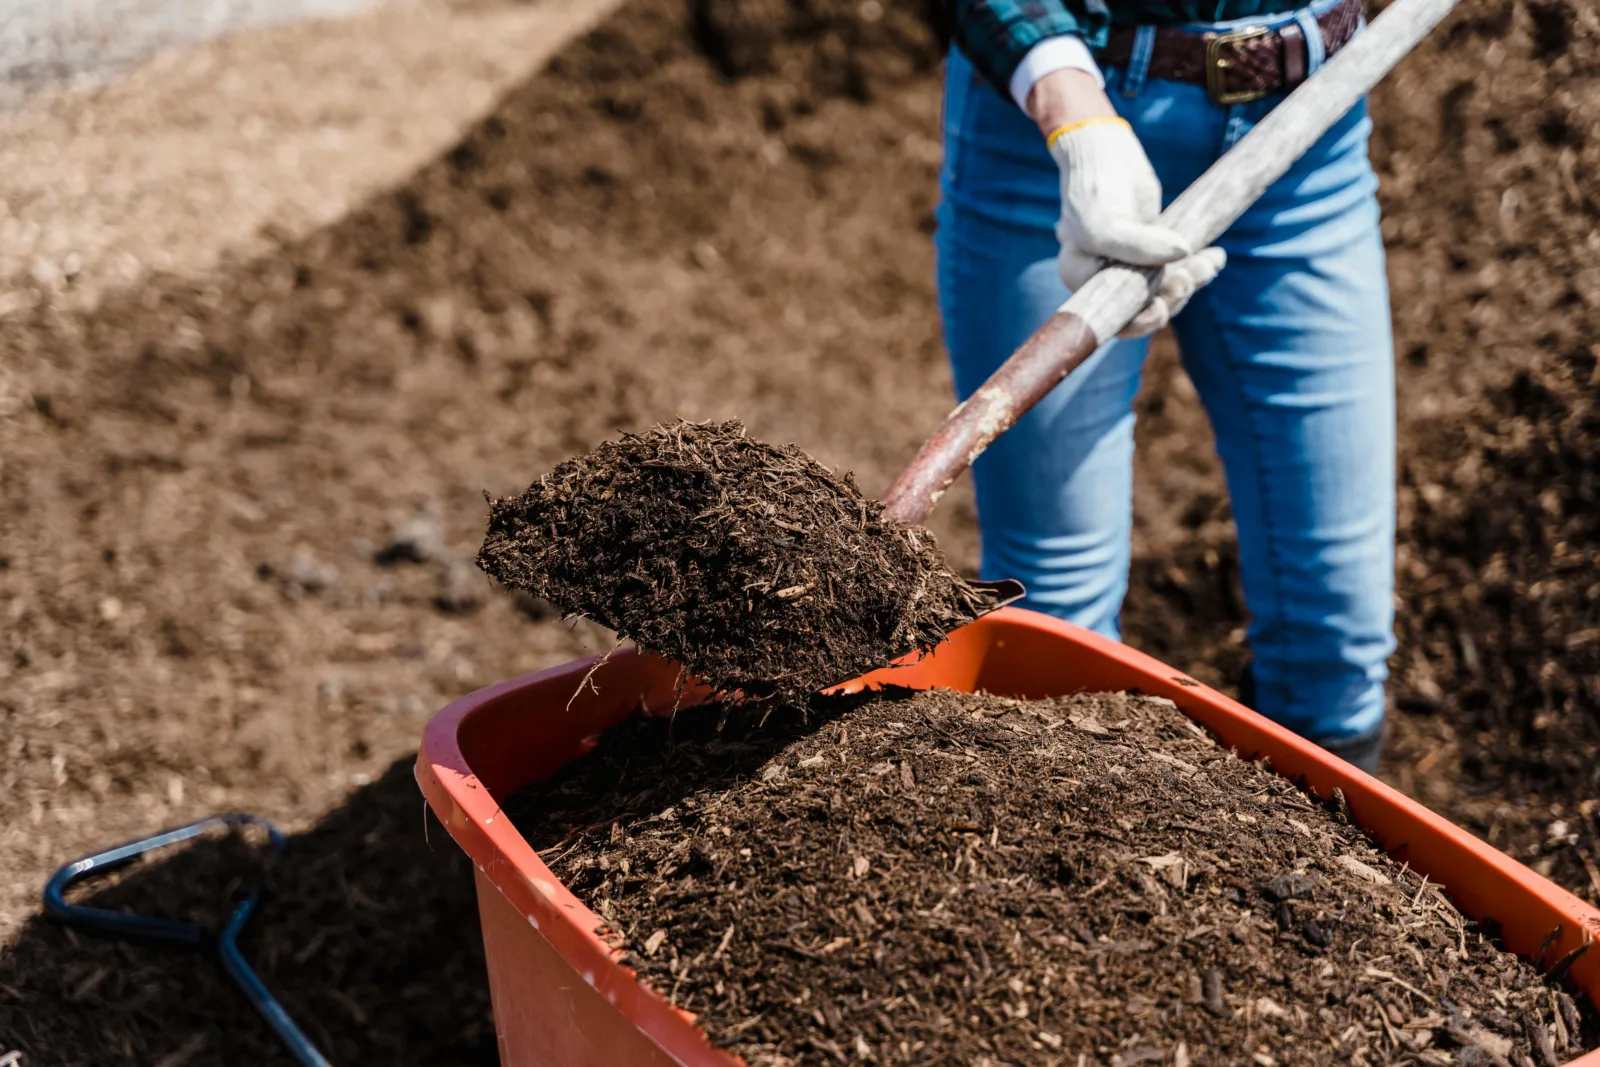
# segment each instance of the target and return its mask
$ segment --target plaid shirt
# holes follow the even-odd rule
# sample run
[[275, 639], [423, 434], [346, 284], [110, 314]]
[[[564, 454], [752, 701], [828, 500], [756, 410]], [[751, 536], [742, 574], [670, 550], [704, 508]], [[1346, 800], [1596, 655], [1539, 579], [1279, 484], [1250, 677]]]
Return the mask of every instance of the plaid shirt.
[[1031, 48], [1046, 38], [1062, 35], [1079, 35], [1093, 48], [1104, 46], [1110, 25], [1167, 25], [1190, 22], [1212, 22], [1297, 10], [1306, 0], [944, 0], [957, 45], [983, 76], [1009, 101], [1009, 78]]

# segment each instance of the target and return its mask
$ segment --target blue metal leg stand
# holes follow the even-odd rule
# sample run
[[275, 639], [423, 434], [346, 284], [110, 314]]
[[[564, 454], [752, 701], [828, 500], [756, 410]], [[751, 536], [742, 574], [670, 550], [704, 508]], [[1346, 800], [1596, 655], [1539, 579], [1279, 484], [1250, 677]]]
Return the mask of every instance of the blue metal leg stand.
[[[46, 911], [71, 926], [109, 936], [198, 946], [209, 940], [207, 930], [195, 923], [69, 904], [63, 895], [70, 886], [92, 874], [115, 869], [148, 852], [187, 841], [216, 828], [260, 827], [266, 831], [274, 856], [283, 853], [285, 837], [267, 820], [243, 813], [224, 813], [94, 854], [69, 863], [55, 873], [45, 887], [43, 900]], [[303, 1067], [331, 1067], [330, 1063], [297, 1026], [241, 955], [236, 941], [264, 894], [260, 879], [231, 912], [215, 943], [223, 968]]]

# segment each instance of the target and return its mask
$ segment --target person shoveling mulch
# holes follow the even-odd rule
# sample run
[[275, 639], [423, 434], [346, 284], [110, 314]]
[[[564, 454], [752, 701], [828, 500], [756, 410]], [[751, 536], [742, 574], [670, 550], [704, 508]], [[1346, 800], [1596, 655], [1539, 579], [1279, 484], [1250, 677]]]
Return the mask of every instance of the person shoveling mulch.
[[607, 935], [652, 987], [698, 1017], [712, 1040], [758, 1067], [808, 1063], [1201, 1064], [1443, 1063], [1548, 1067], [1597, 1041], [1594, 1014], [1495, 944], [1493, 926], [1465, 920], [1436, 888], [1375, 852], [1335, 804], [1324, 807], [1266, 769], [1225, 752], [1167, 701], [1123, 694], [1082, 695], [1032, 703], [947, 692], [889, 692], [814, 700], [808, 712], [754, 707], [702, 706], [665, 718], [637, 717], [611, 730], [592, 753], [507, 803], [512, 819], [559, 877], [607, 921]]
[[504, 584], [547, 600], [566, 613], [586, 615], [647, 650], [681, 663], [716, 691], [798, 698], [884, 665], [904, 654], [933, 647], [950, 631], [996, 605], [996, 594], [964, 579], [947, 565], [930, 532], [885, 519], [882, 504], [863, 495], [849, 474], [839, 476], [796, 447], [777, 447], [746, 437], [742, 424], [679, 422], [615, 441], [561, 464], [518, 497], [491, 499], [489, 528], [477, 562]]

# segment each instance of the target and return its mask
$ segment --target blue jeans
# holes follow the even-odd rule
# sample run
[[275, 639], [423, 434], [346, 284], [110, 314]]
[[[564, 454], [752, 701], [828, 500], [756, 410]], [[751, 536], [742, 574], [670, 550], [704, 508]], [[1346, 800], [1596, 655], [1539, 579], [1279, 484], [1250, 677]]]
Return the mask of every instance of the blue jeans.
[[[1255, 705], [1264, 715], [1315, 741], [1336, 741], [1382, 728], [1387, 657], [1392, 653], [1395, 438], [1392, 336], [1374, 176], [1366, 154], [1370, 124], [1364, 104], [1343, 119], [1221, 239], [1229, 265], [1173, 322], [1186, 368], [1209, 414], [1226, 474], [1239, 540], [1243, 588], [1250, 611]], [[1116, 638], [1130, 560], [1135, 400], [1147, 341], [1108, 343], [986, 452], [974, 466], [985, 578], [1019, 578], [1030, 589], [1026, 604]], [[1068, 296], [1056, 273], [1059, 174], [1034, 123], [979, 78], [958, 50], [948, 60], [944, 126], [945, 154], [936, 241], [941, 312], [958, 394], [970, 395]], [[1107, 71], [1109, 96], [1146, 148], [1170, 202], [1271, 109], [1277, 97], [1222, 109], [1198, 86], [1151, 79], [1132, 69]]]

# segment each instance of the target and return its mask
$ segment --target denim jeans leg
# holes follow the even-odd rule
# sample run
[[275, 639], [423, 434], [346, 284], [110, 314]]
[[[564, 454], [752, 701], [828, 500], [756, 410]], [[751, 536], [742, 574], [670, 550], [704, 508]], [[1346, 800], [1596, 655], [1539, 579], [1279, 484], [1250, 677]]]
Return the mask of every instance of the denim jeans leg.
[[[1331, 743], [1375, 730], [1383, 720], [1387, 657], [1393, 650], [1394, 398], [1389, 308], [1364, 108], [1358, 108], [1326, 136], [1223, 237], [1230, 264], [1175, 322], [1184, 358], [1215, 428], [1238, 527], [1259, 710], [1305, 736]], [[1145, 351], [1142, 343], [1108, 345], [991, 448], [975, 467], [985, 577], [1018, 577], [1031, 587], [1027, 604], [1114, 636], [1126, 583], [1131, 512], [1132, 401]], [[1066, 296], [1055, 275], [1059, 180], [1032, 122], [973, 77], [970, 63], [951, 52], [937, 249], [941, 311], [959, 395], [968, 396]], [[1213, 105], [1201, 87], [1156, 80], [1132, 97], [1117, 91], [1120, 72], [1107, 71], [1112, 100], [1140, 136], [1170, 200], [1228, 147], [1228, 130], [1258, 122], [1275, 100], [1225, 109]]]
[[1338, 740], [1373, 730], [1383, 721], [1386, 662], [1392, 650], [1395, 444], [1393, 360], [1388, 296], [1373, 176], [1365, 153], [1369, 127], [1364, 108], [1356, 109], [1257, 203], [1223, 240], [1231, 258], [1223, 274], [1195, 298], [1176, 324], [1186, 366], [1213, 421], [1239, 534], [1243, 583], [1252, 616], [1250, 631], [1257, 710], [1314, 740]]
[[[1141, 341], [1107, 345], [990, 448], [973, 467], [982, 536], [982, 570], [985, 578], [1016, 577], [1029, 588], [1025, 604], [1115, 638], [1128, 572], [1132, 506], [1133, 400], [1146, 347]], [[1068, 296], [1056, 273], [1059, 175], [1029, 119], [972, 76], [970, 65], [954, 51], [949, 62], [946, 107], [946, 162], [936, 238], [940, 308], [958, 396], [969, 396]]]

